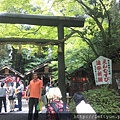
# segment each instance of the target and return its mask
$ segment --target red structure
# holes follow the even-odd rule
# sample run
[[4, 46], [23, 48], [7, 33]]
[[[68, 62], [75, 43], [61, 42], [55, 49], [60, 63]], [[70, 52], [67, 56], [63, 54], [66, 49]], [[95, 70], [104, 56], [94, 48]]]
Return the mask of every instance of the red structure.
[[11, 82], [16, 82], [17, 79], [24, 79], [24, 75], [12, 68], [12, 67], [6, 65], [1, 67], [0, 68], [0, 82], [4, 81], [8, 87]]
[[48, 65], [50, 63], [44, 63], [34, 68], [27, 72], [25, 72], [24, 76], [25, 74], [25, 79], [28, 80], [28, 84], [32, 78], [33, 73], [36, 72], [37, 72], [40, 79], [43, 80], [43, 85], [46, 85], [49, 81], [50, 83], [51, 77], [51, 73], [50, 73]]
[[68, 75], [67, 74], [67, 78], [70, 80], [71, 84], [71, 85], [70, 89], [71, 87], [70, 92], [70, 94], [72, 97], [75, 92], [80, 92], [84, 90], [84, 84], [88, 82], [88, 73], [86, 69], [84, 68], [80, 68], [76, 70], [75, 71]]

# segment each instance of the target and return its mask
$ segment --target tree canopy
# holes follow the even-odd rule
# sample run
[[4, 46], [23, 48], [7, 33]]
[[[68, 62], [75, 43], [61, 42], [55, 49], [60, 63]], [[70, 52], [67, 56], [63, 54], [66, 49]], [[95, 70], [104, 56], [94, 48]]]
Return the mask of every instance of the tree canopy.
[[[117, 5], [114, 0], [26, 0], [9, 0], [9, 4], [7, 0], [0, 0], [0, 12], [31, 14], [47, 15], [56, 16], [72, 16], [76, 17], [83, 16], [86, 18], [85, 24], [83, 28], [64, 28], [65, 37], [71, 34], [71, 35], [65, 42], [65, 61], [66, 71], [69, 73], [82, 66], [87, 67], [89, 63], [93, 61], [96, 58], [101, 55], [108, 57], [114, 60], [114, 62], [120, 62], [119, 52], [120, 40], [119, 35], [120, 29], [120, 15], [118, 3]], [[40, 38], [57, 39], [57, 28], [53, 27], [37, 26], [33, 25], [19, 24], [0, 24], [0, 37], [3, 38], [15, 37], [20, 38], [18, 37], [25, 38]], [[23, 60], [22, 64], [24, 64], [24, 71], [30, 70], [33, 66], [34, 67], [40, 63], [42, 63], [46, 59], [53, 58], [57, 58], [57, 46], [50, 45], [42, 46], [32, 45], [29, 42], [28, 45], [22, 45], [22, 56]], [[11, 53], [9, 49], [6, 53], [2, 48], [7, 46], [2, 44], [0, 44], [1, 51], [4, 51], [0, 56], [1, 58], [1, 65], [6, 64], [11, 64], [15, 67], [17, 63], [16, 57], [14, 55], [13, 58], [7, 56]], [[11, 44], [13, 50], [17, 49], [19, 52], [19, 45]], [[50, 67], [57, 67], [57, 62], [51, 62]], [[56, 80], [56, 72], [52, 74]], [[5, 61], [6, 57], [9, 57], [8, 61]], [[40, 53], [41, 56], [35, 56]], [[74, 34], [70, 33], [74, 32]]]

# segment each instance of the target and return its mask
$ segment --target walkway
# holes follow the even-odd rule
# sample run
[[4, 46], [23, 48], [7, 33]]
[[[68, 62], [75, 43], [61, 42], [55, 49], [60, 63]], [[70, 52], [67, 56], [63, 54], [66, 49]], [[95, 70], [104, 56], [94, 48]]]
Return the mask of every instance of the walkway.
[[[28, 114], [28, 102], [24, 99], [22, 100], [22, 104], [23, 108], [22, 106], [22, 111], [16, 111], [19, 109], [17, 108], [16, 107], [14, 112], [10, 112], [9, 105], [9, 101], [7, 101], [7, 111], [9, 112], [5, 113], [4, 111], [4, 107], [3, 106], [2, 111], [0, 115], [0, 120], [27, 120]], [[46, 115], [43, 113], [39, 112], [39, 120], [46, 120]], [[16, 102], [17, 104], [17, 99]]]

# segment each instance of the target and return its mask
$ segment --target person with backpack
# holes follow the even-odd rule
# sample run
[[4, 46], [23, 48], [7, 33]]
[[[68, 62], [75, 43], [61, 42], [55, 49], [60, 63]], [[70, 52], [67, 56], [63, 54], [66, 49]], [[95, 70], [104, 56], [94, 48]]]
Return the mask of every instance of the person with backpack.
[[[57, 87], [52, 87], [54, 88], [50, 88], [48, 93], [47, 96], [47, 97], [49, 101], [47, 109], [47, 120], [61, 120], [61, 117], [63, 113], [67, 114], [69, 111], [68, 105], [65, 104], [67, 103], [65, 103], [61, 100], [62, 96], [60, 89]], [[62, 119], [63, 120], [67, 120], [66, 118], [64, 119]], [[71, 119], [67, 119], [69, 120]]]
[[13, 112], [14, 110], [14, 102], [15, 96], [14, 98], [15, 90], [14, 83], [12, 82], [10, 87], [9, 88], [9, 97], [8, 97], [10, 104], [10, 112]]

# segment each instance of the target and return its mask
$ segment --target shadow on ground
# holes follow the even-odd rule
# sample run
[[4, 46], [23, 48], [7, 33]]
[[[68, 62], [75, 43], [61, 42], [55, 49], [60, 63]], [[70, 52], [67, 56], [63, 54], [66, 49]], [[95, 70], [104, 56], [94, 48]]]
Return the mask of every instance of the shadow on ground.
[[[24, 114], [20, 113], [21, 114], [17, 113], [13, 114], [15, 113], [5, 113], [7, 114], [3, 113], [5, 114], [0, 114], [0, 120], [28, 120], [28, 114]], [[46, 115], [44, 114], [39, 114], [39, 116], [38, 120], [46, 120]]]

